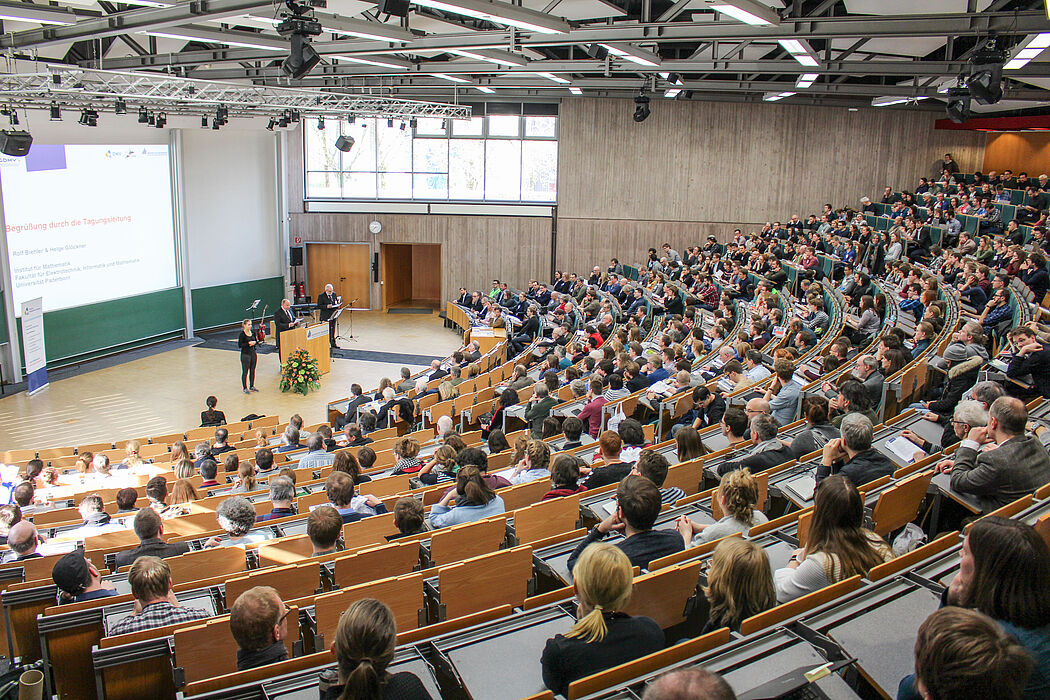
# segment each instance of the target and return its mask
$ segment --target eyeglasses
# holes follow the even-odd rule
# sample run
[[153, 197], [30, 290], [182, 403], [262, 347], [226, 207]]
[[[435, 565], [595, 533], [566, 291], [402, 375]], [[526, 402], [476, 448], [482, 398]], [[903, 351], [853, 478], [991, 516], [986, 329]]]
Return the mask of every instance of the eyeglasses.
[[287, 605], [283, 605], [284, 609], [283, 613], [277, 621], [276, 625], [280, 625], [287, 617], [292, 611]]

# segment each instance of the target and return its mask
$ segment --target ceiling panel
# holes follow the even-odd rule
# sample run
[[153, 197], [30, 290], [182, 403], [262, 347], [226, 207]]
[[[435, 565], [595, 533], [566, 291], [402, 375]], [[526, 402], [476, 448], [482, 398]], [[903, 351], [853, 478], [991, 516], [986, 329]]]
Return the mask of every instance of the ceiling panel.
[[[864, 53], [878, 53], [903, 56], [923, 57], [943, 46], [946, 41], [944, 37], [911, 37], [907, 38], [877, 38], [871, 39], [863, 45], [859, 52]], [[856, 38], [832, 39], [832, 48], [836, 50], [846, 50], [856, 42]]]

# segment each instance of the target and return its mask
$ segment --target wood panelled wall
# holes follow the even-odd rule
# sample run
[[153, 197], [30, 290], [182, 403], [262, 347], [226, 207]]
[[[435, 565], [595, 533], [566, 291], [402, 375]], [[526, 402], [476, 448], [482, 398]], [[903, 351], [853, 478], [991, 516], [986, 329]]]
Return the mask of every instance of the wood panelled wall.
[[[518, 287], [526, 285], [530, 279], [546, 278], [549, 274], [551, 239], [551, 223], [550, 218], [390, 214], [345, 214], [291, 213], [291, 231], [307, 242], [370, 242], [374, 253], [379, 251], [379, 243], [418, 243], [441, 244], [441, 286], [443, 299], [453, 298], [459, 286], [488, 290], [494, 278], [503, 279]], [[382, 303], [381, 287], [373, 283], [373, 308], [380, 308]], [[374, 218], [382, 223], [383, 231], [377, 236], [370, 233], [367, 226]]]
[[1000, 172], [1010, 168], [1015, 174], [1023, 170], [1033, 177], [1050, 172], [1050, 133], [1041, 132], [989, 133], [985, 150], [982, 171], [986, 173], [992, 170]]

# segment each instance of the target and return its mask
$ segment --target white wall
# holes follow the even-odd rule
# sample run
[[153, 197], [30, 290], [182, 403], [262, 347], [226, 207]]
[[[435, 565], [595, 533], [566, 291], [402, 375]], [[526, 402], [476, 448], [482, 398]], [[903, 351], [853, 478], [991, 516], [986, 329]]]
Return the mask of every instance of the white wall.
[[182, 152], [186, 232], [189, 250], [190, 287], [194, 289], [281, 275], [277, 207], [276, 135], [262, 128], [235, 129], [232, 125], [219, 130], [184, 129]]

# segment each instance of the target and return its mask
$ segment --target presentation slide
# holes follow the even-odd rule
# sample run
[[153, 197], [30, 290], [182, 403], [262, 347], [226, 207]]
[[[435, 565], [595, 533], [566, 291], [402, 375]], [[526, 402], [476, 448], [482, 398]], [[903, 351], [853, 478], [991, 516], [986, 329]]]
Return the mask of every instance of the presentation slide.
[[177, 284], [169, 157], [167, 145], [56, 145], [34, 144], [26, 158], [0, 156], [0, 180], [13, 286], [14, 308], [19, 310], [23, 301], [42, 296], [45, 312], [172, 288]]

